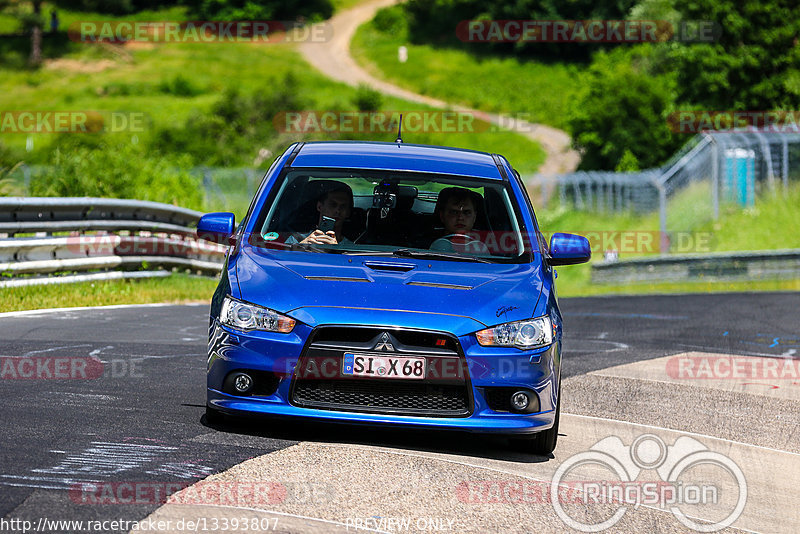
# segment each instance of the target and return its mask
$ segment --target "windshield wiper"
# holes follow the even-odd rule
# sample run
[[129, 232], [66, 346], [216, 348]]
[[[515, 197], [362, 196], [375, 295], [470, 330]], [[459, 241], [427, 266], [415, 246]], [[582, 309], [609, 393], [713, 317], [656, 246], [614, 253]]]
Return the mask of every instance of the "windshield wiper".
[[459, 254], [434, 251], [419, 251], [406, 248], [400, 248], [402, 249], [397, 249], [392, 252], [393, 255], [402, 257], [423, 258], [437, 260], [450, 260], [468, 262], [495, 263], [488, 259], [472, 256], [467, 256]]
[[403, 248], [390, 251], [380, 250], [339, 249], [335, 251], [346, 255], [363, 256], [395, 256], [415, 258], [435, 259], [444, 260], [451, 260], [467, 262], [494, 263], [493, 261], [484, 258], [472, 256], [467, 256], [459, 254], [434, 251], [424, 251]]
[[375, 250], [353, 249], [340, 249], [340, 252], [346, 255], [367, 256], [373, 255], [376, 256], [389, 256], [393, 255], [393, 251], [387, 251], [381, 250], [379, 251]]
[[309, 243], [295, 243], [290, 245], [290, 249], [297, 249], [309, 252], [322, 253], [343, 253], [344, 251], [333, 248], [322, 248], [317, 245]]

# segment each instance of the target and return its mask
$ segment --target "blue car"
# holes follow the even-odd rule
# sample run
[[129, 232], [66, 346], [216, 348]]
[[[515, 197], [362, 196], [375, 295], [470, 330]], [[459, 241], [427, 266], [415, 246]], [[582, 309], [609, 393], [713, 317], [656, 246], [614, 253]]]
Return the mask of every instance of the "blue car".
[[533, 454], [549, 454], [556, 446], [559, 420], [562, 319], [556, 300], [554, 266], [587, 262], [591, 255], [588, 241], [580, 236], [556, 233], [548, 244], [538, 227], [532, 205], [518, 172], [500, 155], [452, 148], [395, 143], [341, 141], [294, 143], [270, 166], [244, 220], [237, 227], [232, 213], [209, 213], [200, 218], [197, 235], [230, 246], [211, 306], [207, 369], [207, 421], [214, 424], [227, 415], [257, 415], [357, 424], [504, 434]]

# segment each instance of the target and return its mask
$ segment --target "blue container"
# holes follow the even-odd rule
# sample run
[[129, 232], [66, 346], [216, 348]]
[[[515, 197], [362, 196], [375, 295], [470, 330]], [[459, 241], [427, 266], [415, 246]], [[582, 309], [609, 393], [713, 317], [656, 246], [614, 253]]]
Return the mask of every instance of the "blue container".
[[734, 149], [729, 149], [725, 151], [725, 167], [724, 198], [730, 202], [735, 202], [742, 206], [750, 207], [754, 205], [755, 197], [755, 174], [754, 170], [755, 162], [755, 151], [741, 148]]

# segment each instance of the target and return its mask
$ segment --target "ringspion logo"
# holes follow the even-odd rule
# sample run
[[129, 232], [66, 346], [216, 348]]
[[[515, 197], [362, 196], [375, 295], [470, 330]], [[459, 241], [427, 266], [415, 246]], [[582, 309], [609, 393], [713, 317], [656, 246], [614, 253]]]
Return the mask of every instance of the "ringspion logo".
[[[668, 445], [662, 438], [653, 434], [641, 434], [628, 446], [618, 436], [609, 436], [592, 445], [589, 450], [574, 455], [562, 462], [556, 471], [551, 482], [550, 495], [555, 512], [566, 525], [582, 532], [599, 532], [615, 526], [630, 509], [644, 505], [669, 510], [684, 527], [701, 532], [714, 532], [730, 526], [739, 518], [745, 507], [748, 491], [745, 476], [740, 467], [728, 456], [711, 450], [698, 440], [687, 436], [679, 436], [672, 445]], [[616, 507], [609, 517], [593, 520], [584, 513], [586, 504], [609, 504]], [[560, 498], [560, 489], [565, 485], [580, 492], [579, 506], [569, 506], [573, 501]], [[698, 508], [715, 512], [714, 519], [698, 521], [694, 513]], [[640, 473], [654, 470], [661, 481], [640, 481]], [[605, 478], [586, 477], [587, 472], [595, 474], [599, 471], [607, 473]]]

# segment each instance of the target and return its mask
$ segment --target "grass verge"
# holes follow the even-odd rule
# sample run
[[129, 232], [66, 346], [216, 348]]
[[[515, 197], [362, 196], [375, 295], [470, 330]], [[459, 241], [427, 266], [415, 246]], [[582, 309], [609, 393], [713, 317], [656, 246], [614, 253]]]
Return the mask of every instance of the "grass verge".
[[209, 302], [218, 281], [214, 279], [177, 273], [165, 278], [102, 281], [68, 284], [6, 288], [0, 289], [0, 312], [50, 308], [95, 306], [125, 304], [164, 303], [185, 303], [195, 301]]
[[558, 277], [556, 284], [559, 297], [572, 297], [614, 295], [637, 295], [660, 294], [704, 293], [741, 292], [770, 291], [800, 291], [800, 279], [786, 280], [767, 280], [723, 281], [705, 280], [674, 282], [623, 284], [593, 284], [590, 280], [590, 264], [571, 266], [557, 267]]
[[[800, 213], [796, 208], [800, 203], [800, 185], [784, 193], [765, 192], [757, 198], [755, 206], [747, 209], [728, 205], [721, 207], [719, 220], [713, 221], [709, 206], [703, 209], [695, 191], [689, 190], [682, 196], [676, 197], [674, 212], [681, 217], [670, 217], [671, 224], [668, 229], [673, 232], [680, 231], [684, 239], [674, 239], [675, 253], [700, 253], [792, 249], [800, 249], [800, 235], [796, 230], [800, 225]], [[591, 241], [593, 254], [592, 262], [603, 261], [603, 251], [609, 248], [620, 249], [622, 236], [632, 237], [635, 244], [640, 234], [649, 237], [650, 249], [620, 250], [618, 259], [623, 260], [639, 257], [655, 257], [659, 255], [658, 244], [659, 230], [658, 213], [637, 216], [633, 214], [607, 214], [554, 208], [549, 210], [540, 210], [537, 214], [541, 230], [549, 235], [555, 232], [570, 232], [593, 237], [602, 241]], [[737, 282], [703, 281], [616, 285], [594, 284], [590, 281], [591, 264], [560, 267], [557, 288], [560, 296], [581, 296], [615, 294], [698, 293], [740, 291], [800, 291], [800, 280], [758, 280]], [[682, 248], [678, 241], [684, 241]]]

